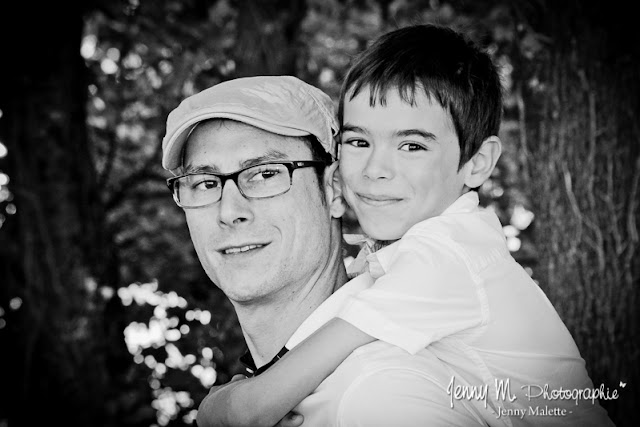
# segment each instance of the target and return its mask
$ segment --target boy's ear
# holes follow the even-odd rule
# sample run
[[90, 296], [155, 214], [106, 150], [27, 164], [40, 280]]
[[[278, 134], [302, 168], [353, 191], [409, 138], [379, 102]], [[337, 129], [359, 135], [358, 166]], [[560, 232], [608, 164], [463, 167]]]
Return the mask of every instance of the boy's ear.
[[326, 167], [324, 174], [324, 183], [326, 200], [330, 209], [330, 213], [333, 218], [339, 218], [343, 216], [346, 211], [347, 207], [342, 194], [342, 183], [338, 168], [339, 161], [335, 161], [330, 166]]
[[474, 156], [469, 160], [465, 166], [465, 178], [464, 182], [467, 188], [476, 188], [481, 186], [491, 175], [502, 152], [501, 141], [497, 136], [492, 136], [484, 140], [480, 148]]

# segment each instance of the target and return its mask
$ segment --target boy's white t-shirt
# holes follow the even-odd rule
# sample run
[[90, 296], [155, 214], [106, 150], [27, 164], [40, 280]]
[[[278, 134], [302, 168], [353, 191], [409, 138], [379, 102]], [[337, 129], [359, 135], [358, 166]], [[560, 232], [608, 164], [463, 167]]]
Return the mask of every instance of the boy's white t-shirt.
[[506, 417], [515, 425], [613, 425], [598, 402], [583, 398], [573, 399], [565, 391], [595, 389], [574, 340], [554, 308], [540, 288], [510, 254], [500, 221], [492, 210], [479, 208], [478, 193], [470, 192], [463, 195], [439, 216], [425, 220], [410, 228], [400, 240], [366, 256], [368, 271], [376, 281], [373, 286], [349, 298], [338, 315], [373, 337], [400, 347], [413, 354], [426, 347], [452, 369], [452, 392], [481, 392], [486, 387], [486, 399], [459, 397], [478, 406], [487, 406], [492, 417], [501, 410], [509, 413]]

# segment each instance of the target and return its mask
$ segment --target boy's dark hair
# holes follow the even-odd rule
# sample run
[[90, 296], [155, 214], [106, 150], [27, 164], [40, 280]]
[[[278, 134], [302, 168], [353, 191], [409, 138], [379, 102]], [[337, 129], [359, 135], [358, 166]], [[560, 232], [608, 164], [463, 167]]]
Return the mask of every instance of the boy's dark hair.
[[402, 100], [414, 106], [416, 90], [424, 90], [428, 99], [437, 101], [450, 115], [458, 137], [461, 152], [459, 166], [463, 166], [477, 151], [485, 139], [498, 133], [502, 115], [502, 89], [499, 73], [490, 56], [479, 48], [469, 39], [462, 34], [450, 28], [432, 24], [422, 24], [403, 28], [384, 34], [358, 56], [346, 75], [341, 89], [338, 116], [342, 127], [344, 103], [347, 95], [352, 99], [363, 89], [370, 88], [370, 106], [375, 106], [377, 102], [385, 106], [387, 91], [396, 88]]

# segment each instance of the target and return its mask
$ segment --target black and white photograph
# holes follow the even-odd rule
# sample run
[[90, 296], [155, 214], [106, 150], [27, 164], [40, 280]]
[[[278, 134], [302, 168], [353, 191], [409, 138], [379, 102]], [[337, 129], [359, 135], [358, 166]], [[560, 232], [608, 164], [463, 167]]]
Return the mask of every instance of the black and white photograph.
[[537, 427], [634, 427], [640, 425], [640, 53], [633, 6], [625, 2], [526, 0], [95, 0], [61, 2], [27, 0], [0, 5], [0, 427]]

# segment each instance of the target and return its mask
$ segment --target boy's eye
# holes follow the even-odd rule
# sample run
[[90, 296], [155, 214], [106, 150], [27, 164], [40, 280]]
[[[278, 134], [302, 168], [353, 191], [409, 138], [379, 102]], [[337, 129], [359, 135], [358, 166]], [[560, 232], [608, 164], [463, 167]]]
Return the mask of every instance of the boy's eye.
[[350, 145], [354, 147], [367, 147], [370, 145], [365, 140], [359, 139], [348, 139], [350, 140], [343, 141], [343, 145]]
[[425, 146], [415, 143], [405, 143], [399, 147], [400, 150], [405, 151], [414, 151], [427, 150]]

